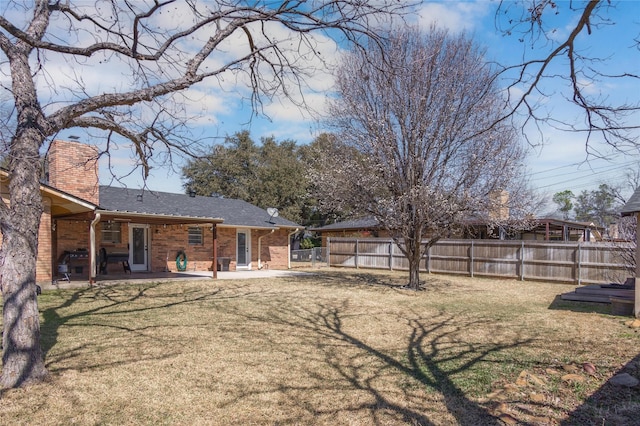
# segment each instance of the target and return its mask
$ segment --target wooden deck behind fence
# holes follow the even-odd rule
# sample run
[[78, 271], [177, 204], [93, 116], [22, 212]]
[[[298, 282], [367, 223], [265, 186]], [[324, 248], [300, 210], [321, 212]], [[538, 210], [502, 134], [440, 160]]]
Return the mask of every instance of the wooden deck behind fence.
[[[596, 243], [480, 240], [439, 240], [429, 251], [421, 263], [421, 271], [437, 273], [462, 274], [470, 276], [481, 276], [513, 278], [523, 280], [537, 280], [567, 282], [583, 284], [623, 282], [634, 273], [624, 259], [623, 252], [635, 249], [635, 243]], [[380, 239], [329, 238], [328, 242], [328, 266], [400, 270], [408, 270], [408, 262], [400, 250], [392, 240]]]

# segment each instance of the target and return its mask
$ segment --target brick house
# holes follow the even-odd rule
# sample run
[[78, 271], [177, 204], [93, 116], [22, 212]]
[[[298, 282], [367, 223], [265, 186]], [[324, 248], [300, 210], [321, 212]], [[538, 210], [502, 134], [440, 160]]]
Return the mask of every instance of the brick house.
[[[215, 279], [217, 270], [284, 269], [288, 267], [290, 238], [301, 226], [280, 217], [273, 217], [267, 211], [240, 200], [101, 186], [98, 181], [98, 152], [95, 147], [77, 142], [54, 140], [50, 147], [45, 167], [47, 174], [41, 186], [44, 210], [39, 231], [37, 282], [49, 282], [58, 276], [62, 263], [74, 279], [80, 277], [94, 281], [97, 274], [121, 273], [125, 264], [132, 273], [145, 272], [210, 271]], [[0, 195], [8, 201], [8, 172], [0, 171]]]

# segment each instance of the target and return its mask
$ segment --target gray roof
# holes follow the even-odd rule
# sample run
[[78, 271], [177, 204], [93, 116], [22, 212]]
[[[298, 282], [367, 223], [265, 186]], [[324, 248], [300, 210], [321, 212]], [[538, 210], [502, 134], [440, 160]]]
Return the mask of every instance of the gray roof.
[[622, 216], [626, 216], [631, 215], [635, 213], [640, 212], [640, 187], [635, 190], [634, 193], [623, 207], [621, 211]]
[[347, 230], [372, 229], [379, 228], [380, 225], [377, 219], [372, 217], [364, 217], [366, 218], [361, 218], [339, 222], [320, 227], [310, 228], [309, 231], [328, 231]]
[[220, 218], [224, 219], [223, 226], [270, 228], [286, 227], [295, 228], [302, 226], [280, 217], [271, 218], [267, 211], [242, 200], [217, 197], [196, 196], [192, 197], [188, 195], [154, 191], [106, 186], [100, 186], [99, 192], [100, 208], [108, 211], [154, 215], [193, 217], [207, 219]]

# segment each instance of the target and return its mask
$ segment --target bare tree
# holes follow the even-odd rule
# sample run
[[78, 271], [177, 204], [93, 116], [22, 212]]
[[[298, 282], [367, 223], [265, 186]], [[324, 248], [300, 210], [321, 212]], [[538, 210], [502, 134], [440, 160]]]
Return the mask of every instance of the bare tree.
[[[450, 235], [473, 219], [494, 224], [509, 220], [498, 211], [511, 207], [514, 215], [518, 209], [524, 214], [526, 207], [516, 203], [526, 199], [518, 194], [526, 187], [521, 177], [524, 151], [512, 128], [503, 121], [496, 124], [504, 100], [495, 84], [493, 70], [483, 61], [483, 54], [470, 39], [464, 36], [451, 37], [445, 32], [432, 28], [427, 34], [415, 29], [393, 30], [380, 50], [377, 46], [355, 51], [343, 58], [336, 77], [338, 97], [330, 108], [331, 123], [341, 131], [338, 138], [352, 149], [337, 149], [327, 154], [326, 163], [315, 178], [325, 207], [340, 211], [353, 211], [373, 216], [389, 232], [409, 262], [409, 287], [418, 290], [420, 262], [429, 247], [439, 239]], [[512, 192], [508, 206], [504, 197], [496, 196], [503, 191]]]
[[[390, 0], [367, 2], [357, 0], [258, 2], [223, 0], [209, 2], [190, 0], [146, 0], [135, 1], [101, 0], [82, 2], [35, 0], [2, 2], [0, 17], [0, 82], [11, 95], [15, 109], [16, 129], [10, 140], [8, 166], [11, 181], [8, 202], [0, 202], [0, 228], [3, 236], [0, 265], [3, 301], [3, 367], [0, 386], [6, 388], [41, 380], [47, 373], [42, 357], [35, 281], [38, 229], [43, 208], [39, 190], [40, 164], [37, 160], [44, 145], [61, 130], [70, 128], [99, 129], [107, 138], [107, 149], [118, 142], [116, 135], [132, 143], [140, 165], [147, 175], [152, 159], [170, 160], [172, 153], [190, 153], [194, 147], [188, 140], [181, 139], [179, 129], [191, 115], [184, 101], [190, 95], [186, 90], [201, 82], [212, 80], [221, 87], [231, 81], [245, 88], [255, 110], [259, 113], [263, 101], [284, 94], [301, 105], [299, 94], [310, 71], [310, 58], [321, 59], [320, 41], [335, 37], [345, 42], [356, 42], [376, 34], [371, 28], [410, 5]], [[62, 64], [72, 64], [65, 73], [57, 73]], [[103, 82], [112, 77], [112, 86]]]
[[[619, 2], [608, 0], [568, 1], [540, 0], [501, 1], [495, 15], [496, 28], [506, 36], [517, 37], [523, 45], [521, 60], [502, 68], [501, 77], [507, 80], [508, 91], [511, 95], [508, 116], [520, 112], [529, 121], [538, 125], [544, 123], [565, 131], [582, 132], [586, 135], [586, 150], [589, 155], [603, 156], [598, 145], [592, 139], [599, 139], [619, 151], [640, 149], [638, 115], [640, 111], [640, 101], [635, 90], [640, 82], [640, 75], [633, 69], [610, 71], [614, 63], [609, 54], [598, 56], [590, 51], [590, 40], [608, 27], [618, 24], [612, 20], [610, 13]], [[570, 121], [544, 109], [540, 100], [555, 94], [563, 96], [582, 113], [578, 121]], [[640, 29], [634, 39], [616, 41], [629, 48], [626, 57], [640, 56]], [[628, 88], [636, 94], [627, 91], [623, 92], [627, 96], [623, 101], [611, 95], [612, 87]], [[550, 85], [562, 81], [566, 81], [567, 93], [556, 93]]]

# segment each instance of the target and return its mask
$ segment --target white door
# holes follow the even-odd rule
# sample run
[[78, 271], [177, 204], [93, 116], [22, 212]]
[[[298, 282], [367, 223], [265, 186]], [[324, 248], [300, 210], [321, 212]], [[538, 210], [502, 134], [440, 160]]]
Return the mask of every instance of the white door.
[[243, 269], [247, 270], [251, 269], [251, 246], [250, 235], [251, 235], [249, 230], [237, 230], [237, 258], [236, 269]]
[[149, 242], [148, 235], [148, 225], [129, 224], [129, 263], [132, 271], [148, 271], [148, 255], [149, 251], [148, 242]]

